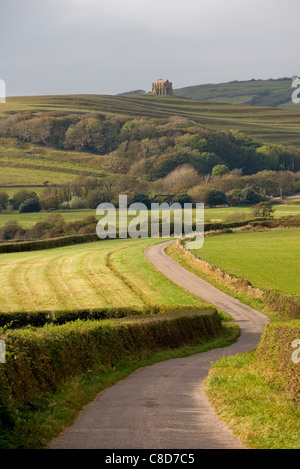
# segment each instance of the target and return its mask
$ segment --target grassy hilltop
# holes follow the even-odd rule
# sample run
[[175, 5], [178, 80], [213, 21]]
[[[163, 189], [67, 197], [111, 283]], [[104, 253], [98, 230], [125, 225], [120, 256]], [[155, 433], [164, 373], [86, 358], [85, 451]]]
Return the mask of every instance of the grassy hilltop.
[[238, 81], [234, 81], [226, 83], [216, 84], [208, 84], [185, 87], [174, 91], [174, 95], [182, 97], [196, 99], [203, 101], [225, 103], [241, 105], [265, 106], [270, 107], [277, 107], [291, 103], [292, 87], [291, 89], [292, 78], [283, 78], [279, 79], [259, 80]]

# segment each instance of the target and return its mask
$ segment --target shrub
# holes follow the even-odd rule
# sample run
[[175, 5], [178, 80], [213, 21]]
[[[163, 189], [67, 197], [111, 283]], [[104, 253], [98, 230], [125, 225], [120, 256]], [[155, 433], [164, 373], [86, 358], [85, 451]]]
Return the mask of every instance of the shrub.
[[212, 189], [207, 192], [205, 196], [205, 201], [204, 199], [205, 204], [211, 207], [217, 206], [219, 205], [223, 205], [227, 204], [227, 199], [226, 194], [222, 191], [214, 189]]
[[0, 211], [3, 210], [5, 210], [7, 207], [9, 198], [8, 194], [7, 194], [4, 192], [0, 192]]
[[41, 208], [40, 205], [39, 200], [36, 196], [35, 198], [31, 198], [27, 199], [20, 205], [19, 210], [20, 213], [27, 213], [40, 212]]
[[14, 210], [18, 210], [21, 205], [24, 201], [28, 199], [37, 198], [37, 194], [35, 192], [31, 192], [27, 190], [23, 189], [15, 193], [14, 197], [10, 200], [10, 203], [13, 209]]
[[118, 362], [131, 359], [144, 353], [164, 349], [170, 349], [186, 345], [190, 345], [219, 336], [222, 332], [223, 328], [220, 317], [217, 312], [195, 312], [188, 314], [183, 312], [177, 316], [154, 318], [146, 320], [102, 322], [93, 320], [72, 322], [61, 326], [46, 326], [42, 329], [34, 330], [26, 329], [7, 332], [3, 337], [6, 343], [7, 351], [7, 361], [0, 378], [0, 387], [4, 402], [8, 398], [10, 403], [15, 406], [25, 404], [34, 399], [42, 397], [43, 393], [56, 390], [70, 377], [79, 376], [89, 370], [95, 371], [115, 366]]

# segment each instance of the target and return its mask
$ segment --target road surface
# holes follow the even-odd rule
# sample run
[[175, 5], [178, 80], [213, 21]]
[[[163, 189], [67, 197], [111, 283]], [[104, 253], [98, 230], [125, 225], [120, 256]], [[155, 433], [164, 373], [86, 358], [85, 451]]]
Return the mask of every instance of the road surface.
[[190, 357], [171, 360], [140, 369], [128, 377], [102, 392], [96, 399], [82, 410], [75, 422], [50, 443], [48, 449], [244, 449], [243, 445], [219, 418], [212, 408], [204, 391], [204, 383], [212, 363], [223, 357], [248, 351], [256, 348], [268, 319], [263, 315], [217, 289], [182, 267], [164, 252], [170, 241], [150, 247], [145, 251], [145, 255], [156, 268], [175, 283], [228, 313], [234, 318], [241, 328], [241, 335], [237, 343], [223, 349], [217, 349]]

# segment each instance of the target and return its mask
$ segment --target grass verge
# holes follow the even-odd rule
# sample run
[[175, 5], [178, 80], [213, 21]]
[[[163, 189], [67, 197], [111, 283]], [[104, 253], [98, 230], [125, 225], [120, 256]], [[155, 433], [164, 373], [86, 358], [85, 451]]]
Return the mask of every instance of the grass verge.
[[210, 401], [219, 415], [248, 448], [255, 449], [300, 449], [300, 408], [296, 401], [288, 399], [282, 386], [257, 370], [254, 351], [232, 357], [226, 357], [214, 364], [206, 381], [206, 390]]
[[220, 283], [219, 278], [217, 278], [211, 273], [207, 271], [203, 271], [199, 265], [195, 262], [193, 262], [190, 256], [190, 253], [187, 253], [179, 247], [177, 243], [174, 243], [166, 248], [166, 253], [178, 263], [191, 272], [197, 275], [220, 290], [224, 292], [257, 310], [261, 311], [265, 314], [267, 314], [264, 308], [264, 303], [262, 298], [248, 296], [240, 290], [236, 289], [229, 285], [225, 285]]

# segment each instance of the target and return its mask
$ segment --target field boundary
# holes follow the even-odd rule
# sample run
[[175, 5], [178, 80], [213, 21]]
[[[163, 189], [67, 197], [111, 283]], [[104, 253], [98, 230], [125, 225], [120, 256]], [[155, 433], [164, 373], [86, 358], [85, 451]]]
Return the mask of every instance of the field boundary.
[[300, 295], [294, 295], [274, 290], [263, 290], [254, 286], [247, 280], [232, 276], [220, 268], [198, 257], [192, 252], [185, 249], [184, 244], [184, 240], [177, 240], [175, 247], [179, 256], [183, 257], [191, 266], [195, 266], [201, 271], [208, 275], [208, 277], [213, 277], [218, 283], [232, 291], [234, 293], [239, 292], [244, 294], [249, 298], [261, 300], [265, 306], [273, 312], [277, 313], [284, 319], [300, 319]]

